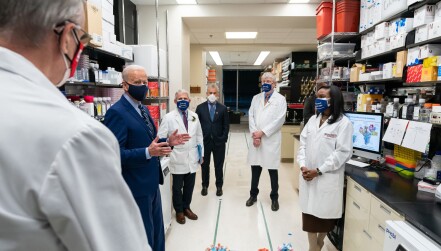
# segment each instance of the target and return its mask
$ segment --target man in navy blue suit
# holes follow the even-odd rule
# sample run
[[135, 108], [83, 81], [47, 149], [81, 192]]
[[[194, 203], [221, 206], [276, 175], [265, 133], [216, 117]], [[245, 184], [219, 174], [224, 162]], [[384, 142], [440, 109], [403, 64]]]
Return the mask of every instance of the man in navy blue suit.
[[147, 85], [148, 80], [147, 75], [143, 67], [132, 65], [125, 68], [123, 72], [123, 88], [125, 92], [121, 99], [112, 106], [106, 113], [104, 123], [114, 134], [119, 141], [122, 167], [122, 174], [130, 189], [140, 210], [148, 240], [151, 246], [153, 251], [165, 251], [165, 241], [163, 221], [161, 200], [159, 184], [163, 184], [163, 176], [162, 171], [158, 157], [168, 155], [172, 152], [172, 146], [183, 144], [190, 139], [189, 134], [177, 134], [177, 130], [166, 139], [158, 139], [157, 132], [154, 122], [145, 106], [140, 103], [145, 99], [148, 88]]

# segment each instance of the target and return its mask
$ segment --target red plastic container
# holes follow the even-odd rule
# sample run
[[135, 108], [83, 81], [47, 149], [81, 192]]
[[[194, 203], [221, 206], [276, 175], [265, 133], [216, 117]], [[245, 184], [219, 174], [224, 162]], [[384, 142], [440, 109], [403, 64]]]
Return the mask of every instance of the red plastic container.
[[316, 11], [316, 15], [317, 39], [319, 39], [331, 33], [332, 29], [332, 2], [323, 2], [317, 7]]
[[352, 1], [342, 0], [337, 3], [336, 10], [336, 32], [357, 32], [359, 28], [360, 10], [360, 2], [356, 1]]

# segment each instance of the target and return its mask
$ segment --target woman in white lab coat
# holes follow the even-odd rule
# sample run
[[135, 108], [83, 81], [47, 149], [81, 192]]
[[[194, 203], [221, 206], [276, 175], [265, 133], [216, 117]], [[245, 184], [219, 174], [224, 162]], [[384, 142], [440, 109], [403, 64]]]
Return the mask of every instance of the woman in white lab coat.
[[342, 94], [338, 87], [334, 86], [324, 86], [319, 89], [317, 93], [317, 98], [315, 103], [317, 115], [310, 118], [301, 134], [300, 141], [300, 145], [297, 158], [301, 171], [299, 186], [299, 199], [302, 212], [303, 226], [303, 230], [308, 232], [308, 236], [310, 251], [314, 251], [321, 250], [324, 244], [324, 239], [327, 233], [333, 229], [337, 219], [341, 218], [343, 207], [344, 168], [346, 163], [350, 158], [352, 154], [352, 134], [353, 130], [352, 125], [348, 118], [344, 114], [344, 102]]
[[252, 168], [252, 179], [251, 183], [250, 198], [246, 201], [246, 206], [252, 206], [257, 200], [259, 179], [263, 167], [269, 171], [271, 182], [271, 198], [272, 202], [271, 209], [276, 212], [279, 208], [278, 197], [278, 169], [280, 164], [281, 152], [281, 129], [285, 119], [287, 106], [285, 97], [275, 91], [277, 81], [274, 75], [269, 72], [265, 72], [261, 78], [263, 92], [254, 96], [249, 111], [249, 128], [253, 144], [249, 146], [248, 161]]
[[203, 135], [198, 115], [188, 109], [191, 100], [187, 91], [179, 89], [175, 95], [175, 101], [177, 108], [164, 116], [157, 135], [161, 138], [165, 138], [172, 134], [177, 130], [181, 133], [187, 133], [192, 137], [189, 141], [182, 145], [174, 146], [173, 151], [170, 155], [169, 169], [173, 176], [172, 187], [173, 195], [172, 193], [173, 206], [176, 212], [176, 219], [179, 224], [185, 224], [185, 217], [195, 221], [199, 217], [191, 211], [190, 206], [195, 182], [196, 172], [203, 160]]

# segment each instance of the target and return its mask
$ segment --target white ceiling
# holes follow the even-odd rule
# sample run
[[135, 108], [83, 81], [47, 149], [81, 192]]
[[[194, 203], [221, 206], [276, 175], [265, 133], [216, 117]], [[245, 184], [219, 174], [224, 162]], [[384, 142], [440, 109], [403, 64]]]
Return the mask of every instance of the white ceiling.
[[[188, 27], [190, 31], [190, 41], [192, 45], [200, 45], [207, 51], [213, 50], [219, 52], [224, 65], [253, 65], [259, 54], [263, 50], [272, 51], [261, 65], [268, 65], [273, 63], [275, 59], [280, 58], [288, 57], [292, 51], [316, 51], [316, 20], [315, 16], [280, 16], [264, 17], [260, 16], [232, 17], [223, 17], [184, 17], [183, 21]], [[286, 4], [290, 0], [195, 0], [200, 4], [224, 5], [235, 4]], [[227, 40], [225, 37], [225, 31], [254, 31], [258, 32], [257, 38], [252, 40]], [[156, 0], [130, 0], [136, 4], [149, 5], [154, 5]], [[176, 5], [176, 0], [159, 0], [159, 5]], [[215, 63], [211, 57], [207, 52], [207, 64], [214, 65]], [[310, 0], [314, 4], [321, 2], [321, 0]]]

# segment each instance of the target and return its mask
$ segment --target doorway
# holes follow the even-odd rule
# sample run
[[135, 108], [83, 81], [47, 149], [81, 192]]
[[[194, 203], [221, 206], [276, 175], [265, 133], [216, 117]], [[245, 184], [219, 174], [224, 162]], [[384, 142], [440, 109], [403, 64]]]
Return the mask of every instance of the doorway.
[[248, 116], [248, 111], [250, 107], [253, 96], [261, 92], [259, 86], [261, 70], [229, 69], [223, 69], [223, 82], [224, 104], [231, 110], [235, 111], [239, 111]]

